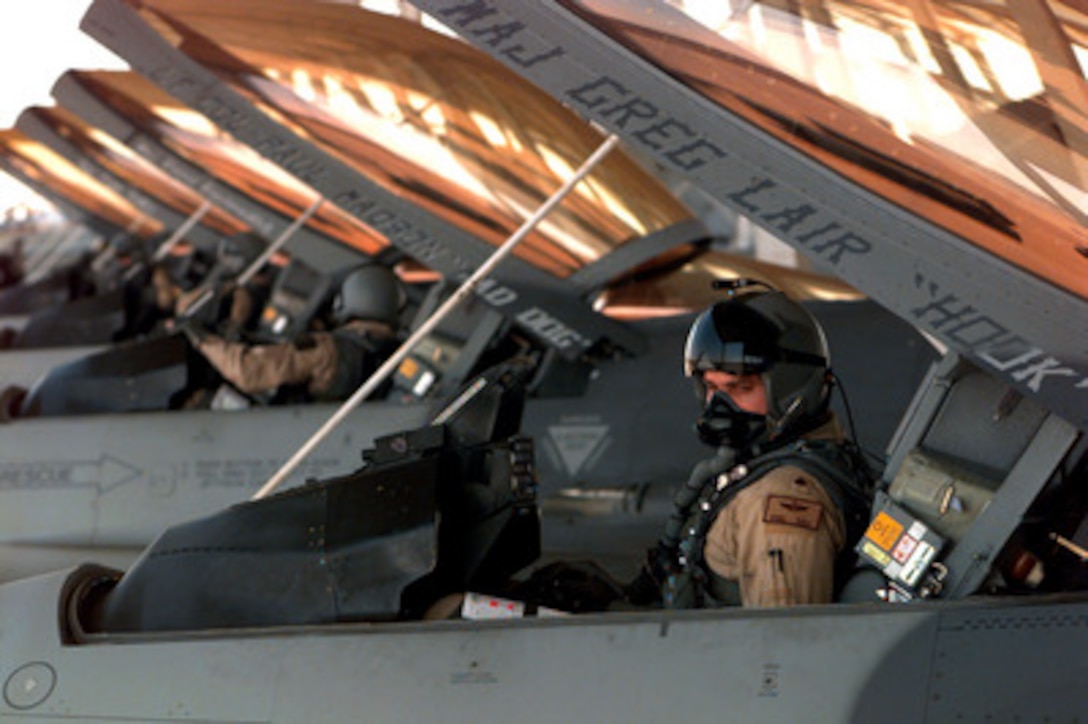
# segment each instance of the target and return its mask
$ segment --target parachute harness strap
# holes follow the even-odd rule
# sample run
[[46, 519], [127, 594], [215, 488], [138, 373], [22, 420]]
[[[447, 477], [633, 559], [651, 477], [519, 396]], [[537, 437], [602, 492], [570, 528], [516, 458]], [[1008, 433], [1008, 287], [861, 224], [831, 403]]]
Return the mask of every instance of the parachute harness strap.
[[847, 542], [844, 551], [852, 548], [867, 521], [860, 519], [867, 515], [871, 501], [873, 477], [864, 460], [851, 442], [801, 440], [737, 466], [727, 473], [719, 473], [703, 480], [700, 491], [687, 506], [686, 520], [690, 518], [692, 506], [701, 494], [703, 500], [699, 503], [698, 518], [690, 528], [685, 543], [678, 543], [681, 565], [689, 570], [697, 586], [696, 600], [700, 606], [705, 598], [705, 583], [709, 577], [703, 553], [706, 536], [721, 510], [742, 491], [761, 479], [773, 469], [785, 465], [798, 467], [812, 475], [843, 514], [847, 524]]

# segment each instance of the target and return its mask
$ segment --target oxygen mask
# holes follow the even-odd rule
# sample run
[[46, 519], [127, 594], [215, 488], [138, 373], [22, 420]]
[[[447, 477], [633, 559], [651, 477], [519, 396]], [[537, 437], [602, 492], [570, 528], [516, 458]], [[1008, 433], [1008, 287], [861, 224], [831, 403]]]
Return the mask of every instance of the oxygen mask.
[[728, 447], [736, 453], [738, 460], [749, 458], [751, 449], [767, 434], [766, 416], [741, 410], [726, 393], [716, 391], [709, 397], [702, 413], [694, 425], [699, 438], [703, 443], [716, 447]]

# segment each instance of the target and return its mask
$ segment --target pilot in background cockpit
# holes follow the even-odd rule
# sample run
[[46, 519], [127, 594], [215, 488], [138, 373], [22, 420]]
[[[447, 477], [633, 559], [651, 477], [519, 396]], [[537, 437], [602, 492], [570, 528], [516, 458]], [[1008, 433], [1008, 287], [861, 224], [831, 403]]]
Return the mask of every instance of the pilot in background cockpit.
[[124, 291], [125, 323], [114, 335], [114, 342], [171, 333], [182, 319], [193, 316], [202, 324], [233, 340], [238, 340], [256, 329], [259, 317], [275, 279], [275, 267], [266, 263], [242, 285], [236, 283], [238, 276], [260, 257], [267, 245], [261, 237], [246, 231], [220, 240], [213, 259], [209, 261], [206, 254], [183, 241], [173, 246], [169, 255], [156, 261], [143, 263], [125, 278]]
[[335, 327], [328, 331], [313, 331], [294, 341], [266, 344], [251, 344], [230, 340], [197, 324], [191, 323], [181, 326], [194, 346], [223, 377], [243, 393], [276, 402], [297, 401], [331, 401], [347, 399], [396, 348], [400, 314], [406, 301], [404, 288], [392, 270], [380, 265], [368, 263], [345, 276], [333, 301], [332, 316]]
[[201, 283], [188, 290], [177, 293], [173, 313], [178, 317], [196, 316], [197, 320], [207, 326], [213, 327], [218, 334], [231, 341], [238, 341], [257, 328], [260, 314], [269, 298], [275, 279], [275, 272], [271, 265], [265, 264], [252, 275], [245, 284], [238, 285], [235, 280], [266, 251], [267, 242], [255, 233], [244, 232], [221, 240], [217, 249], [215, 266]]
[[183, 243], [174, 248], [179, 251], [166, 260], [153, 261], [139, 269], [125, 281], [123, 302], [125, 314], [123, 327], [114, 334], [114, 342], [153, 336], [170, 331], [170, 324], [176, 313], [179, 299], [186, 290], [195, 287], [205, 273], [198, 270], [195, 275], [178, 266], [176, 259], [184, 259], [187, 265], [190, 259], [202, 255], [190, 246]]
[[696, 425], [700, 438], [717, 449], [716, 456], [696, 466], [688, 483], [676, 495], [674, 509], [659, 544], [651, 548], [640, 575], [624, 590], [627, 603], [697, 608], [726, 605], [777, 606], [831, 602], [852, 560], [852, 546], [868, 521], [869, 470], [856, 446], [845, 440], [840, 424], [829, 406], [834, 381], [825, 334], [816, 320], [799, 304], [759, 282], [741, 282], [729, 290], [729, 296], [699, 315], [690, 329], [684, 351], [685, 374], [692, 379], [704, 410]]
[[21, 236], [14, 240], [9, 249], [0, 252], [0, 289], [15, 286], [23, 280], [26, 271], [25, 266], [26, 257], [25, 252], [25, 241]]

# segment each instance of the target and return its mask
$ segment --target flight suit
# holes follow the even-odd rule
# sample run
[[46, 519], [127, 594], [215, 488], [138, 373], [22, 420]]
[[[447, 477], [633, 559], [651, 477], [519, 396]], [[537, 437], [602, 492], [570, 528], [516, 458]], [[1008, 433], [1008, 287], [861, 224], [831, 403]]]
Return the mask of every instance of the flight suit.
[[[739, 601], [722, 601], [747, 606], [779, 606], [829, 602], [833, 599], [836, 557], [844, 545], [847, 530], [843, 513], [815, 477], [799, 467], [785, 464], [770, 471], [738, 492], [718, 513], [707, 533], [703, 549], [703, 559], [710, 573], [739, 587]], [[836, 439], [840, 437], [837, 423], [833, 420], [803, 438], [808, 439]]]
[[182, 295], [182, 288], [174, 282], [166, 268], [157, 264], [152, 270], [151, 277], [152, 298], [155, 308], [162, 314], [173, 314]]
[[198, 348], [209, 362], [230, 382], [246, 394], [260, 394], [285, 385], [305, 385], [307, 392], [317, 400], [341, 399], [351, 394], [377, 366], [376, 362], [395, 341], [386, 324], [354, 320], [331, 332], [316, 332], [309, 335], [305, 342], [253, 345], [228, 341], [216, 335], [209, 335], [199, 341]]
[[[258, 275], [245, 285], [239, 286], [225, 282], [214, 288], [216, 293], [196, 316], [214, 326], [220, 335], [232, 341], [240, 338], [244, 332], [251, 331], [256, 327], [261, 312], [269, 295], [272, 281], [267, 275]], [[208, 286], [200, 285], [191, 290], [173, 292], [175, 315], [181, 318], [208, 290]], [[165, 288], [156, 290], [156, 298], [168, 299], [171, 291]]]

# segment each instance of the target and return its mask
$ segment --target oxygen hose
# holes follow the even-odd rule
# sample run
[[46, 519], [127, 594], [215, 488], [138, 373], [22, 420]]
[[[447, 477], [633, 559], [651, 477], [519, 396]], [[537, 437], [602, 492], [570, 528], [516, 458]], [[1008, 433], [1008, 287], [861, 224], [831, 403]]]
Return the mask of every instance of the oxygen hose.
[[736, 461], [735, 451], [728, 447], [719, 446], [714, 456], [696, 463], [687, 481], [674, 495], [672, 510], [662, 535], [655, 546], [648, 549], [647, 558], [637, 576], [623, 588], [625, 601], [635, 605], [644, 606], [662, 602], [662, 588], [671, 577], [678, 564], [681, 541], [684, 535], [684, 528], [707, 480], [733, 468]]
[[692, 507], [697, 500], [707, 480], [732, 468], [736, 460], [736, 452], [731, 448], [719, 445], [714, 457], [703, 460], [695, 464], [687, 481], [677, 492], [674, 497], [672, 511], [666, 523], [664, 532], [659, 541], [661, 547], [670, 551], [676, 551], [683, 536], [683, 526], [690, 516]]

